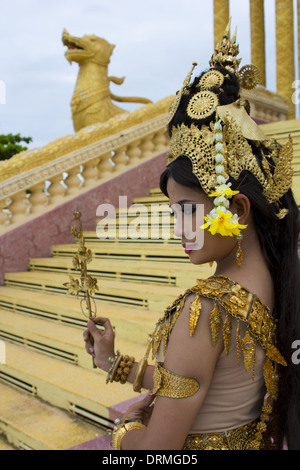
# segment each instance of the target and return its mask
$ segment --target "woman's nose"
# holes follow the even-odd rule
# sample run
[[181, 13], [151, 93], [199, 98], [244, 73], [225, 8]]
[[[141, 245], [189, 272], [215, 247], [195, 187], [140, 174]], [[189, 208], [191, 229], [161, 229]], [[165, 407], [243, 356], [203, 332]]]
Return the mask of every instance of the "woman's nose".
[[181, 215], [179, 216], [174, 218], [174, 236], [180, 238], [181, 240], [184, 234], [184, 230], [183, 223]]

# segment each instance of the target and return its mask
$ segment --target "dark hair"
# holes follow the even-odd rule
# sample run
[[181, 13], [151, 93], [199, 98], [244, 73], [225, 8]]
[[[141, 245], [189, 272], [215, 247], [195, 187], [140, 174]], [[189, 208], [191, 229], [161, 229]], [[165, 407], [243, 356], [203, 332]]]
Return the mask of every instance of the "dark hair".
[[[198, 86], [200, 80], [207, 71], [203, 71], [200, 76], [195, 78], [194, 82], [190, 85], [188, 94], [183, 93], [178, 109], [168, 126], [169, 135], [172, 135], [172, 128], [183, 123], [188, 126], [194, 124], [200, 127], [205, 124], [209, 124], [215, 118], [215, 113], [200, 121], [190, 118], [186, 113], [186, 109], [191, 98], [201, 90]], [[236, 76], [224, 68], [219, 66], [213, 68], [224, 75], [224, 80], [221, 87], [211, 87], [210, 91], [214, 92], [218, 97], [219, 105], [227, 105], [237, 100], [239, 96], [240, 87]]]
[[[278, 446], [282, 449], [285, 438], [290, 451], [300, 449], [300, 365], [292, 363], [292, 345], [295, 340], [300, 340], [300, 266], [298, 254], [299, 226], [299, 211], [291, 189], [279, 200], [277, 204], [268, 202], [263, 193], [263, 188], [256, 178], [248, 171], [244, 170], [237, 180], [230, 179], [233, 189], [237, 189], [248, 197], [251, 207], [254, 224], [259, 241], [265, 255], [273, 281], [275, 301], [273, 314], [277, 322], [276, 334], [277, 346], [287, 363], [287, 367], [280, 366], [280, 374], [278, 398], [273, 411], [273, 418], [278, 420], [277, 431]], [[201, 185], [193, 173], [191, 160], [184, 156], [180, 156], [170, 164], [160, 177], [160, 188], [167, 197], [167, 182], [170, 177], [183, 186], [197, 188], [202, 191]], [[267, 151], [262, 145], [258, 147], [249, 141], [258, 162], [262, 169], [262, 149], [265, 155]], [[179, 109], [170, 125], [170, 135], [172, 126], [182, 122], [188, 123], [183, 111]], [[288, 209], [288, 213], [283, 219], [279, 219], [277, 215], [279, 207]], [[238, 89], [233, 85], [228, 101], [234, 101]], [[225, 95], [221, 100], [226, 101]], [[203, 122], [195, 124], [201, 126]], [[271, 166], [275, 165], [271, 160]]]

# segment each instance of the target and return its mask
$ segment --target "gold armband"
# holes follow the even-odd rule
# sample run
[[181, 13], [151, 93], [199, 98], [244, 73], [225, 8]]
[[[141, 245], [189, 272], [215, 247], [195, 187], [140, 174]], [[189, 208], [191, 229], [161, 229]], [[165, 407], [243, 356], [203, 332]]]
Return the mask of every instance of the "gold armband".
[[139, 422], [128, 422], [120, 425], [113, 431], [112, 436], [112, 445], [114, 450], [121, 450], [121, 442], [123, 438], [126, 433], [132, 430], [138, 429], [142, 429], [146, 428], [146, 426]]
[[195, 394], [200, 388], [199, 384], [196, 379], [184, 377], [176, 374], [167, 370], [163, 368], [161, 363], [157, 363], [155, 367], [154, 376], [153, 374], [154, 387], [152, 393], [153, 395], [174, 398], [184, 398], [189, 397]]
[[141, 392], [142, 385], [143, 379], [148, 363], [147, 359], [145, 358], [144, 358], [138, 363], [134, 379], [133, 386], [133, 390], [136, 392]]

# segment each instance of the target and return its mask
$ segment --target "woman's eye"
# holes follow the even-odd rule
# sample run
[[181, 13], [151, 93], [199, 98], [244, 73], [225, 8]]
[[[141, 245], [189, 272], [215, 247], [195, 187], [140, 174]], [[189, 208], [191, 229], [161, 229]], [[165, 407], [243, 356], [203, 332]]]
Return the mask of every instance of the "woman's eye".
[[195, 205], [187, 204], [188, 205], [184, 205], [183, 209], [183, 213], [186, 215], [190, 215], [194, 213], [196, 209], [196, 206]]
[[190, 204], [185, 204], [183, 205], [176, 208], [178, 209], [175, 209], [171, 207], [169, 208], [171, 216], [173, 216], [177, 219], [180, 214], [188, 216], [188, 215], [192, 215], [196, 210], [196, 205]]

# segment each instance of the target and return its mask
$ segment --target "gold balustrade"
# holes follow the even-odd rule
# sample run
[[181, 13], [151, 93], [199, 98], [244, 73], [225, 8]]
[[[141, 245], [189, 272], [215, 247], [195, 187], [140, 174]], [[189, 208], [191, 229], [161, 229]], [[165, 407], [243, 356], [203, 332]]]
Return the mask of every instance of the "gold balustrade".
[[0, 234], [5, 232], [75, 197], [120, 174], [124, 171], [167, 151], [169, 139], [165, 129], [167, 114], [161, 114], [155, 118], [108, 137], [100, 141], [86, 146], [8, 179], [0, 183]]

